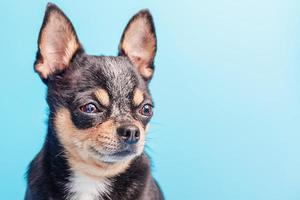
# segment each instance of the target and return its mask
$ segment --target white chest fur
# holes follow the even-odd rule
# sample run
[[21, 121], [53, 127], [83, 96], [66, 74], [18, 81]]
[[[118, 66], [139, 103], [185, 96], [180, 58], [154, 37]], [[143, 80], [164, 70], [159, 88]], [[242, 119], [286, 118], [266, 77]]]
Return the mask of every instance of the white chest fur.
[[72, 177], [70, 178], [70, 182], [67, 189], [68, 189], [70, 193], [68, 197], [68, 200], [95, 200], [102, 199], [101, 197], [107, 196], [108, 198], [110, 187], [110, 182], [106, 179], [97, 179], [93, 177], [90, 177], [84, 174], [80, 173], [76, 172], [78, 173], [74, 173]]

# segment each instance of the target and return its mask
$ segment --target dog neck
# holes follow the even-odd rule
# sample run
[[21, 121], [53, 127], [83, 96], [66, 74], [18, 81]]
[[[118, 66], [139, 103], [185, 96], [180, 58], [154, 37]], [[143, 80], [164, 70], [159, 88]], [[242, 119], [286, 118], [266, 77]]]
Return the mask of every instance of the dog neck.
[[71, 172], [67, 189], [69, 191], [68, 200], [93, 200], [104, 199], [105, 196], [109, 198], [112, 190], [112, 186], [114, 179], [113, 177], [122, 173], [126, 171], [130, 164], [130, 160], [112, 164], [104, 163], [100, 163], [90, 160], [83, 160], [70, 154], [65, 152]]

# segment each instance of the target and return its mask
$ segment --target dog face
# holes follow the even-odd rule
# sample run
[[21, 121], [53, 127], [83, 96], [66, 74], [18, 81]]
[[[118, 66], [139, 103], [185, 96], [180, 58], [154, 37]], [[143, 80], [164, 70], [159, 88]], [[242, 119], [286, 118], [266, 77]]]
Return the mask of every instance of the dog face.
[[148, 84], [154, 72], [153, 62], [156, 50], [156, 39], [153, 21], [151, 15], [147, 10], [143, 10], [136, 14], [129, 22], [122, 36], [119, 48], [119, 55], [115, 57], [109, 56], [92, 56], [85, 53], [78, 39], [72, 24], [59, 8], [50, 3], [47, 8], [38, 43], [38, 50], [35, 65], [35, 70], [48, 87], [47, 100], [50, 110], [50, 122], [53, 129], [64, 149], [68, 158], [74, 162], [78, 161], [86, 163], [107, 164], [128, 161], [135, 157], [143, 152], [147, 125], [152, 115], [153, 104], [148, 88]]

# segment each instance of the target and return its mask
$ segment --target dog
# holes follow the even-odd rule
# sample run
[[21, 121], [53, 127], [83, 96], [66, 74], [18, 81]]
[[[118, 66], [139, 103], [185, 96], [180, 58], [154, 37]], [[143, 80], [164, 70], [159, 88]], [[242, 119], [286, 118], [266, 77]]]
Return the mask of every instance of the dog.
[[153, 104], [148, 86], [154, 72], [154, 59], [157, 47], [157, 40], [152, 16], [148, 10], [142, 10], [133, 16], [127, 25], [122, 35], [117, 56], [94, 56], [86, 54], [69, 19], [55, 4], [48, 3], [38, 40], [38, 48], [34, 68], [47, 87], [47, 101], [49, 108], [48, 130], [43, 147], [30, 164], [27, 173], [27, 189], [24, 200], [160, 200], [164, 199], [162, 192], [158, 184], [151, 175], [149, 158], [144, 151], [145, 139], [148, 125], [153, 113]]

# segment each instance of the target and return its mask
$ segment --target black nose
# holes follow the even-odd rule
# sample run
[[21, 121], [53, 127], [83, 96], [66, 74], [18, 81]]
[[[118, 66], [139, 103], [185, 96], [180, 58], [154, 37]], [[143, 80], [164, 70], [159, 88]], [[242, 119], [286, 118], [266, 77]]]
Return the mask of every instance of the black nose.
[[121, 125], [117, 130], [118, 135], [121, 136], [121, 137], [126, 143], [131, 144], [137, 143], [140, 137], [140, 132], [138, 127], [134, 125]]

